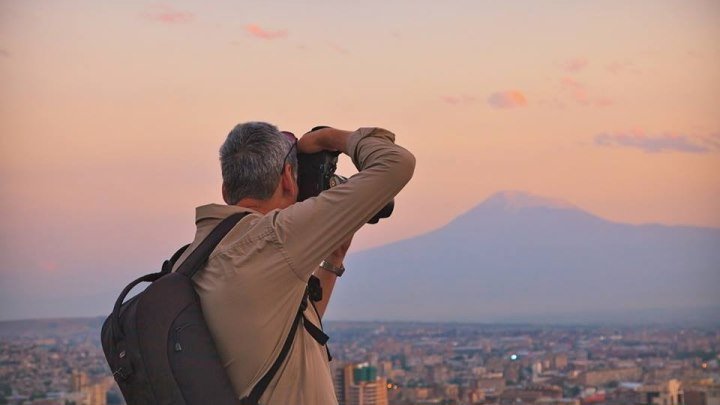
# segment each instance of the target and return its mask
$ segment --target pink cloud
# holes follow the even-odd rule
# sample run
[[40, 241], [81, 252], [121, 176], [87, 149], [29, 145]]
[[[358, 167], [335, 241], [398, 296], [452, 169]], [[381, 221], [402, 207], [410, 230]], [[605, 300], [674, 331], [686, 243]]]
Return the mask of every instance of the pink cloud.
[[329, 43], [330, 48], [336, 52], [342, 54], [348, 54], [349, 52], [349, 50], [335, 43]]
[[588, 66], [589, 62], [584, 58], [575, 58], [570, 60], [563, 63], [563, 69], [568, 72], [572, 73], [576, 73], [584, 69]]
[[471, 104], [477, 102], [477, 100], [475, 97], [467, 95], [451, 96], [447, 95], [441, 97], [442, 101], [448, 104], [453, 105], [458, 105]]
[[281, 38], [285, 38], [288, 34], [286, 30], [278, 30], [270, 31], [272, 30], [267, 30], [255, 24], [250, 24], [245, 26], [245, 30], [251, 35], [256, 38], [264, 39], [269, 40]]
[[170, 24], [187, 23], [192, 21], [195, 17], [194, 13], [177, 10], [167, 5], [156, 5], [151, 7], [148, 11], [144, 13], [145, 17], [151, 20], [158, 22]]
[[492, 93], [487, 99], [487, 103], [492, 107], [500, 109], [506, 109], [527, 106], [527, 100], [525, 96], [522, 92], [515, 90], [511, 90], [509, 91], [504, 91]]
[[5, 57], [10, 57], [10, 53], [4, 49], [0, 49], [0, 56]]
[[578, 104], [585, 106], [606, 107], [613, 105], [615, 103], [610, 99], [603, 96], [596, 96], [590, 93], [588, 87], [584, 84], [571, 77], [566, 76], [560, 80], [560, 84], [563, 91], [567, 96]]
[[58, 270], [59, 266], [57, 262], [49, 260], [42, 260], [37, 263], [37, 264], [40, 269], [47, 272], [53, 272], [57, 270]]
[[669, 133], [652, 135], [639, 131], [627, 131], [629, 132], [609, 133], [603, 133], [599, 134], [594, 137], [594, 144], [598, 146], [611, 147], [623, 147], [640, 149], [648, 153], [658, 153], [667, 151], [672, 152], [695, 153], [706, 153], [720, 150], [720, 145], [710, 143], [703, 137], [694, 136], [682, 134], [673, 134]]
[[563, 77], [561, 80], [561, 85], [566, 92], [570, 94], [573, 99], [578, 102], [583, 103], [587, 102], [589, 99], [588, 91], [586, 86], [578, 81], [570, 77]]
[[614, 101], [611, 99], [607, 97], [597, 97], [592, 101], [592, 105], [599, 107], [608, 107], [614, 105]]

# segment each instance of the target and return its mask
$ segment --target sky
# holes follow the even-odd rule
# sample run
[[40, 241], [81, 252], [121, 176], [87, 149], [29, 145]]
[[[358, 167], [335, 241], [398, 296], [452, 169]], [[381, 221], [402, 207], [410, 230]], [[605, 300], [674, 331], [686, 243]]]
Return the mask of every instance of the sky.
[[[239, 122], [262, 120], [299, 134], [321, 124], [350, 130], [368, 126], [387, 127], [418, 160], [414, 178], [397, 198], [393, 218], [359, 231], [351, 250], [361, 250], [421, 234], [442, 226], [500, 190], [518, 190], [564, 200], [611, 221], [720, 227], [720, 5], [717, 1], [520, 1], [516, 2], [403, 0], [352, 2], [307, 1], [125, 2], [3, 0], [0, 4], [0, 231], [0, 319], [102, 314], [110, 308], [87, 307], [92, 297], [114, 297], [122, 286], [137, 275], [156, 270], [162, 260], [194, 236], [194, 207], [221, 200], [218, 148], [231, 128]], [[344, 160], [337, 173], [353, 174], [352, 164]]]

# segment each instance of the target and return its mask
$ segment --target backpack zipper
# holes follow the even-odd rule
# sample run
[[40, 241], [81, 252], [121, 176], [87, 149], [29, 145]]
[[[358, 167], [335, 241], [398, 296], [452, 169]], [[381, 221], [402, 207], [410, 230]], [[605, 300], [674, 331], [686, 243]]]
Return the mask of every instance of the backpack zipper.
[[183, 350], [183, 348], [181, 344], [179, 339], [180, 333], [182, 330], [190, 326], [192, 326], [192, 324], [185, 324], [175, 329], [174, 338], [174, 350], [175, 352], [179, 352]]

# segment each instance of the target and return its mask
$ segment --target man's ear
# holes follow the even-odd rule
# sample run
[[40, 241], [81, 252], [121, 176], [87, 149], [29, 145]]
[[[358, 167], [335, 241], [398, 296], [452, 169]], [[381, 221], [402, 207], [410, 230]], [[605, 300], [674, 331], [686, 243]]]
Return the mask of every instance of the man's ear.
[[222, 192], [223, 200], [224, 200], [226, 204], [230, 205], [229, 200], [229, 193], [226, 186], [225, 182], [223, 182], [222, 187]]
[[281, 182], [283, 190], [283, 193], [292, 194], [297, 187], [294, 174], [292, 168], [291, 164], [287, 163], [284, 168], [281, 178]]

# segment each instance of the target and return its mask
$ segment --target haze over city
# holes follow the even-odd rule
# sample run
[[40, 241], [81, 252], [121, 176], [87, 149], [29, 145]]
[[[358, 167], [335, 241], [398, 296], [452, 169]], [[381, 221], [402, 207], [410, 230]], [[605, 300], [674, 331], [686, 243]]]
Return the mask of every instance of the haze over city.
[[[577, 1], [500, 3], [465, 1], [440, 2], [403, 0], [392, 2], [333, 3], [323, 2], [121, 2], [0, 2], [0, 207], [3, 223], [0, 233], [0, 320], [106, 314], [118, 291], [135, 276], [157, 270], [162, 260], [194, 236], [194, 207], [221, 200], [218, 148], [230, 129], [238, 122], [262, 119], [299, 135], [320, 123], [346, 129], [375, 125], [389, 129], [418, 159], [414, 178], [396, 200], [394, 216], [359, 232], [352, 246], [347, 281], [359, 280], [369, 250], [436, 231], [503, 190], [554, 200], [614, 223], [686, 225], [711, 238], [699, 245], [696, 239], [679, 239], [676, 258], [698, 275], [680, 306], [720, 304], [706, 289], [718, 283], [717, 235], [720, 224], [720, 42], [720, 4], [714, 1]], [[339, 286], [334, 316], [354, 318], [352, 302], [342, 300], [348, 286]], [[425, 313], [400, 310], [397, 315], [416, 319]], [[352, 175], [352, 164], [345, 160], [337, 172]], [[534, 303], [516, 302], [518, 308]]]

